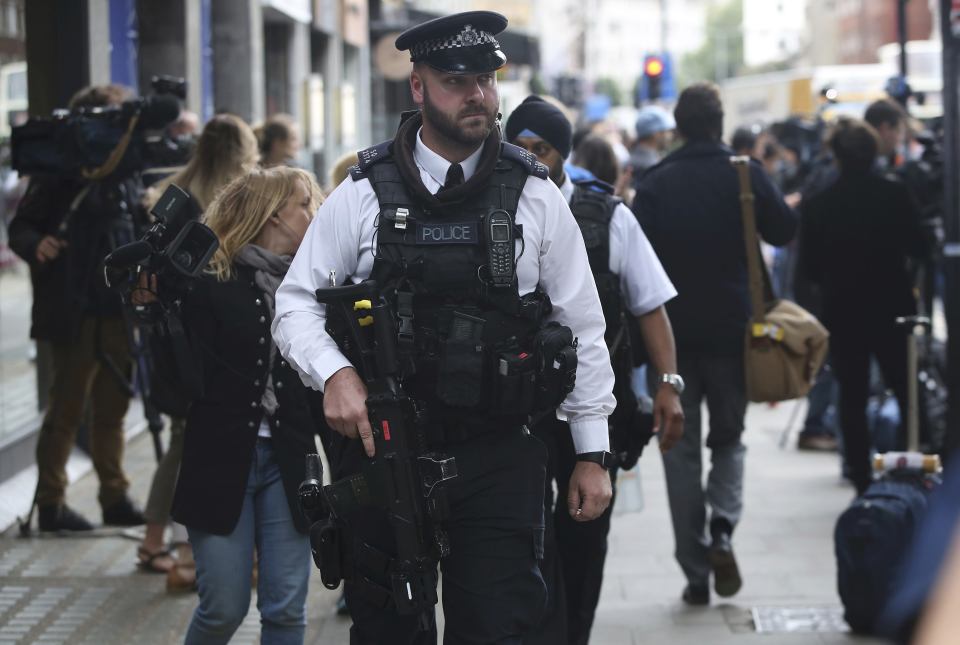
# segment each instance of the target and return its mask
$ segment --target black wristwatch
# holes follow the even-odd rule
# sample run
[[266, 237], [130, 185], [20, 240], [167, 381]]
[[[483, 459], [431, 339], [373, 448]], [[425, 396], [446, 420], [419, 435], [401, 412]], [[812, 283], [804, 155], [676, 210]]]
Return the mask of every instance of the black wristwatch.
[[587, 461], [597, 463], [607, 470], [616, 465], [616, 458], [611, 452], [605, 451], [597, 451], [593, 452], [581, 453], [577, 455], [577, 461]]

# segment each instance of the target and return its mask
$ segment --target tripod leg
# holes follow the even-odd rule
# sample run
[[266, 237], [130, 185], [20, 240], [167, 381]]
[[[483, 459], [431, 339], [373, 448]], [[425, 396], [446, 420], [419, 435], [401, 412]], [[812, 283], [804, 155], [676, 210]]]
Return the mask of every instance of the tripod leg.
[[33, 515], [37, 505], [37, 500], [39, 488], [39, 472], [38, 474], [38, 478], [31, 504], [25, 519], [18, 518], [19, 527], [19, 533], [21, 537], [30, 537], [32, 533], [31, 527]]
[[794, 424], [805, 401], [805, 397], [797, 400], [792, 411], [787, 424], [781, 434], [779, 442], [779, 446], [782, 450], [786, 447]]

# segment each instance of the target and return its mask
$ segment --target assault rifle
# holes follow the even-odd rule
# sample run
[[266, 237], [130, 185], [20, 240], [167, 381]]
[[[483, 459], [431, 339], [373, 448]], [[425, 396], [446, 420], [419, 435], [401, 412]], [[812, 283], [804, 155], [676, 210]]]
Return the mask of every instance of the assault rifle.
[[[447, 511], [445, 492], [441, 483], [458, 475], [454, 459], [428, 451], [420, 417], [413, 401], [406, 396], [399, 382], [395, 318], [373, 280], [351, 285], [317, 289], [316, 298], [327, 306], [327, 328], [346, 355], [353, 360], [368, 388], [366, 404], [373, 432], [375, 457], [363, 460], [360, 473], [322, 487], [322, 468], [318, 455], [307, 455], [307, 476], [299, 491], [300, 504], [311, 524], [311, 547], [325, 587], [335, 590], [342, 579], [362, 584], [366, 591], [391, 598], [399, 614], [420, 614], [422, 627], [427, 628], [431, 611], [437, 602], [437, 563], [450, 552], [449, 540], [441, 525]], [[357, 540], [347, 540], [350, 513], [365, 507], [385, 510], [394, 531], [397, 555], [387, 554]]]

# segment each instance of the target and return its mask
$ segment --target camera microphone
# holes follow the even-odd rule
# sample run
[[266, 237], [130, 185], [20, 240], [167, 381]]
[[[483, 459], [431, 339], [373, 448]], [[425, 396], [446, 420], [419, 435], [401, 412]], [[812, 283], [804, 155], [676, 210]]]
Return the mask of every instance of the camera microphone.
[[137, 126], [142, 129], [162, 129], [178, 118], [180, 114], [180, 103], [175, 96], [169, 94], [153, 96], [142, 100], [140, 111], [140, 119]]
[[148, 241], [139, 240], [119, 247], [109, 254], [104, 261], [105, 266], [111, 268], [125, 268], [139, 263], [149, 257], [154, 249]]

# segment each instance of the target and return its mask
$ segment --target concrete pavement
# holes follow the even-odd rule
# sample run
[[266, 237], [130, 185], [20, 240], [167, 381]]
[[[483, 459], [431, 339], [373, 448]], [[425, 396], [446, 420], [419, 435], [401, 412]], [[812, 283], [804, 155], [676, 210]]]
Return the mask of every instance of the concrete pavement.
[[[852, 489], [841, 483], [836, 455], [801, 453], [794, 448], [795, 432], [785, 450], [777, 445], [794, 405], [790, 402], [773, 409], [753, 405], [747, 418], [747, 476], [744, 519], [735, 536], [735, 546], [745, 583], [737, 597], [699, 609], [687, 608], [678, 600], [684, 581], [672, 557], [673, 541], [659, 456], [652, 450], [643, 456], [638, 470], [622, 475], [602, 595], [591, 642], [596, 645], [693, 644], [761, 643], [768, 645], [871, 643], [844, 634], [836, 592], [832, 532], [836, 517], [852, 498]], [[163, 577], [139, 572], [134, 565], [137, 532], [115, 533], [93, 538], [16, 537], [15, 525], [0, 538], [0, 645], [32, 643], [161, 644], [181, 642], [196, 596], [166, 594]], [[347, 644], [349, 621], [332, 615], [336, 594], [323, 588], [315, 570], [309, 597], [307, 643]], [[130, 442], [126, 461], [136, 499], [144, 500], [154, 465], [150, 437], [143, 433]], [[70, 487], [69, 502], [93, 519], [99, 519], [95, 476], [89, 473]], [[251, 611], [233, 643], [258, 642], [258, 614], [253, 600]]]
[[[781, 436], [797, 403], [789, 402], [773, 408], [763, 405], [752, 405], [747, 416], [744, 441], [747, 445], [744, 517], [734, 536], [734, 545], [745, 586], [733, 599], [714, 598], [710, 608], [687, 608], [679, 599], [685, 581], [672, 556], [673, 540], [661, 461], [652, 449], [645, 453], [640, 463], [645, 506], [641, 513], [620, 513], [614, 519], [603, 590], [591, 642], [604, 645], [761, 643], [768, 644], [812, 644], [871, 643], [846, 634], [836, 587], [836, 572], [832, 537], [835, 520], [855, 495], [852, 488], [841, 481], [838, 457], [834, 454], [800, 452], [795, 449], [797, 427], [802, 423], [804, 408], [799, 409], [786, 448], [779, 448]], [[755, 622], [772, 631], [758, 634]], [[710, 463], [706, 452], [703, 464]]]

